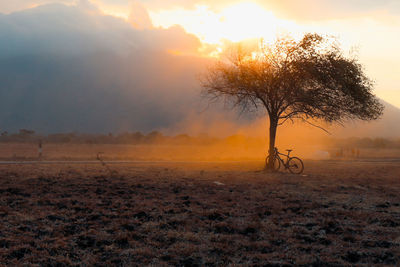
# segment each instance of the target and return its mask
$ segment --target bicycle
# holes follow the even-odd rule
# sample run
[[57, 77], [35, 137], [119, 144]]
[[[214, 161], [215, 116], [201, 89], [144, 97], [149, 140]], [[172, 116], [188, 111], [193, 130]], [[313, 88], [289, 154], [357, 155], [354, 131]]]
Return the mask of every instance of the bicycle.
[[[304, 165], [301, 159], [297, 157], [290, 157], [290, 153], [294, 150], [285, 150], [288, 151], [288, 154], [284, 154], [279, 152], [277, 148], [275, 148], [274, 158], [273, 169], [277, 172], [280, 168], [281, 164], [285, 167], [285, 170], [289, 170], [291, 174], [300, 174], [302, 173], [304, 169]], [[269, 156], [267, 156], [266, 161], [266, 166], [268, 165], [269, 161]], [[285, 156], [286, 158], [286, 162], [282, 159], [279, 155]]]

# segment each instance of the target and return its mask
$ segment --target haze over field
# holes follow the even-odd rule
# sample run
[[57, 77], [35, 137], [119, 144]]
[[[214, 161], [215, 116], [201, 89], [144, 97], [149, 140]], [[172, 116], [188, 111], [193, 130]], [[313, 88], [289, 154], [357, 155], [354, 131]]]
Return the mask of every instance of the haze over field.
[[0, 219], [0, 261], [2, 266], [260, 266], [400, 266], [400, 78], [400, 0], [0, 0]]
[[[183, 1], [113, 1], [57, 1], [34, 0], [30, 1], [9, 1], [0, 4], [0, 50], [0, 129], [10, 131], [26, 128], [42, 132], [119, 132], [129, 130], [149, 131], [159, 129], [171, 132], [226, 134], [248, 130], [257, 134], [263, 133], [265, 128], [255, 126], [260, 118], [241, 116], [202, 101], [197, 77], [227, 43], [248, 38], [255, 38], [259, 28], [254, 28], [254, 23], [273, 25], [259, 30], [265, 39], [287, 27], [289, 31], [311, 30], [344, 33], [339, 38], [348, 47], [361, 44], [359, 51], [361, 62], [366, 64], [368, 74], [377, 81], [376, 94], [395, 106], [389, 105], [382, 120], [368, 124], [357, 124], [356, 130], [347, 131], [339, 130], [339, 135], [398, 137], [400, 133], [399, 119], [400, 93], [397, 85], [398, 55], [394, 52], [400, 41], [392, 35], [400, 31], [394, 26], [400, 24], [400, 8], [397, 1], [381, 1], [379, 5], [373, 1], [356, 1], [347, 5], [344, 1], [334, 5], [329, 1], [306, 1], [301, 5], [294, 1], [254, 1], [245, 3], [238, 1]], [[227, 25], [235, 22], [237, 7], [254, 15], [255, 20], [231, 29]], [[208, 17], [215, 27], [214, 31], [203, 24]], [[359, 31], [368, 25], [369, 32]], [[190, 20], [194, 13], [199, 21]], [[269, 21], [262, 21], [265, 16]], [[293, 12], [300, 9], [304, 12]]]

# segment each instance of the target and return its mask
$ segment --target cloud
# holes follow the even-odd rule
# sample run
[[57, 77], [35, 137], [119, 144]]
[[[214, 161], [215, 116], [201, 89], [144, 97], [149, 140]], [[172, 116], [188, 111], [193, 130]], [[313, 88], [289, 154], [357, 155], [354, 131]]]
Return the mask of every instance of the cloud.
[[97, 8], [86, 1], [82, 1], [78, 6], [67, 6], [60, 4], [50, 4], [0, 17], [0, 29], [3, 41], [0, 55], [9, 55], [25, 53], [30, 51], [50, 53], [85, 53], [104, 50], [118, 52], [124, 51], [128, 52], [133, 49], [160, 50], [181, 50], [195, 53], [201, 44], [197, 37], [186, 33], [182, 28], [178, 26], [168, 29], [154, 29], [138, 30], [133, 28], [130, 24], [123, 20], [115, 17], [103, 15]]
[[[384, 0], [380, 1], [372, 0], [356, 0], [346, 1], [324, 0], [252, 0], [256, 3], [284, 18], [291, 19], [311, 21], [335, 19], [363, 14], [379, 10], [385, 10], [390, 13], [400, 15], [400, 4], [398, 0]], [[197, 5], [206, 5], [216, 11], [220, 11], [224, 7], [242, 2], [242, 0], [222, 0], [218, 1], [206, 0], [141, 0], [140, 2], [152, 11], [158, 10], [178, 8], [193, 9]], [[113, 2], [110, 0], [102, 0], [102, 2]]]
[[[188, 109], [192, 109], [198, 101], [199, 91], [196, 75], [201, 71], [206, 63], [204, 59], [194, 56], [201, 43], [195, 36], [187, 34], [180, 26], [167, 29], [135, 29], [126, 21], [113, 17], [104, 15], [91, 5], [83, 2], [76, 6], [67, 6], [60, 4], [46, 5], [20, 12], [0, 16], [0, 105], [0, 129], [14, 131], [20, 128], [29, 128], [44, 132], [70, 131], [101, 132], [129, 130], [142, 130], [147, 131], [157, 128], [166, 127], [185, 117]], [[173, 55], [167, 51], [179, 51], [187, 56]]]
[[6, 13], [6, 14], [14, 12], [19, 11], [38, 6], [46, 4], [55, 3], [72, 4], [76, 3], [76, 0], [14, 0], [10, 1], [1, 1], [0, 4], [0, 13]]
[[153, 28], [153, 25], [150, 17], [147, 10], [140, 4], [136, 2], [135, 1], [132, 5], [131, 11], [128, 19], [131, 24], [137, 29], [149, 29]]
[[[341, 0], [339, 1], [331, 0], [251, 0], [282, 18], [301, 21], [316, 21], [338, 19], [366, 15], [378, 12], [385, 13], [396, 16], [400, 16], [400, 2], [397, 0], [353, 0], [347, 1]], [[107, 9], [112, 7], [122, 12], [131, 8], [132, 4], [141, 5], [149, 10], [154, 12], [162, 10], [166, 10], [179, 8], [188, 9], [193, 9], [198, 5], [205, 5], [215, 11], [219, 11], [227, 6], [243, 2], [243, 0], [220, 0], [218, 1], [206, 0], [109, 0], [85, 0], [97, 5], [102, 8]], [[35, 6], [51, 3], [75, 4], [81, 0], [15, 0], [11, 1], [2, 1], [0, 4], [0, 13], [8, 13], [29, 8]]]

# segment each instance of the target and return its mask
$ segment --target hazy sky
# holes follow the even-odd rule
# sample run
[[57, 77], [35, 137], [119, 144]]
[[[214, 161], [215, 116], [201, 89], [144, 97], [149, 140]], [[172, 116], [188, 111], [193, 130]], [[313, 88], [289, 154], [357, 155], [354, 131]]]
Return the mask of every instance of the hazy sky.
[[[376, 95], [400, 108], [400, 52], [400, 1], [396, 0], [303, 0], [258, 0], [250, 1], [222, 0], [218, 1], [204, 0], [139, 0], [15, 0], [0, 2], [0, 79], [0, 129], [16, 130], [20, 127], [36, 127], [40, 131], [89, 131], [146, 130], [167, 127], [174, 123], [184, 123], [191, 120], [191, 112], [200, 113], [192, 109], [199, 99], [199, 87], [196, 75], [208, 65], [209, 56], [215, 56], [226, 42], [259, 37], [272, 40], [278, 33], [289, 33], [297, 37], [307, 31], [336, 35], [346, 50], [356, 46], [361, 61], [370, 77], [376, 81]], [[103, 126], [105, 117], [109, 126]]]

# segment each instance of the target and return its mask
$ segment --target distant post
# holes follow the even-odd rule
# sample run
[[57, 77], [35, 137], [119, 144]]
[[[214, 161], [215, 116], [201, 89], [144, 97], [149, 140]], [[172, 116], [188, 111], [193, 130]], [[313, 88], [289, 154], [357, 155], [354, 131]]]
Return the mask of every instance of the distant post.
[[42, 157], [42, 140], [39, 140], [38, 147], [38, 158], [41, 159]]

